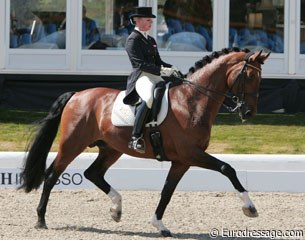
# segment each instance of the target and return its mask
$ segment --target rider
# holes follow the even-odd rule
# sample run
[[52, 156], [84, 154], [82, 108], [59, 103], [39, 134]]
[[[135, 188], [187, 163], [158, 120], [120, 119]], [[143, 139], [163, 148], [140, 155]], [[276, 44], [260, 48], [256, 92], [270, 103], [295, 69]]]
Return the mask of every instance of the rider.
[[135, 26], [134, 30], [129, 36], [126, 42], [126, 49], [133, 68], [132, 72], [128, 78], [127, 83], [126, 95], [124, 99], [124, 104], [135, 105], [140, 102], [136, 112], [135, 121], [130, 142], [129, 142], [128, 147], [140, 153], [145, 153], [145, 143], [143, 137], [143, 129], [148, 115], [153, 103], [153, 92], [156, 84], [164, 79], [160, 76], [170, 76], [175, 72], [179, 70], [170, 64], [169, 64], [162, 61], [160, 57], [155, 39], [147, 34], [152, 25], [152, 19], [157, 17], [152, 14], [152, 7], [136, 7], [134, 12], [130, 17], [131, 21]]

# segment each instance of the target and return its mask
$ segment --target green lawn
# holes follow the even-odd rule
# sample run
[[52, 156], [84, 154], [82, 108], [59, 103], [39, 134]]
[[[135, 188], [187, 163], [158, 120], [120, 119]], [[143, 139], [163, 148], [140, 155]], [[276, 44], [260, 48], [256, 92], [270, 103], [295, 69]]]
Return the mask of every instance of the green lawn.
[[[212, 129], [210, 145], [207, 152], [211, 153], [258, 154], [305, 154], [305, 114], [296, 114], [292, 115], [286, 114], [260, 114], [244, 123], [242, 123], [236, 114], [218, 114]], [[33, 128], [32, 123], [46, 116], [46, 112], [38, 112], [11, 110], [0, 109], [0, 151], [23, 151]], [[58, 139], [57, 138], [51, 151], [56, 151]], [[96, 151], [96, 149], [88, 149], [88, 151]]]
[[251, 153], [260, 154], [305, 154], [305, 114], [295, 114], [291, 115], [287, 114], [260, 114], [244, 123], [241, 123], [236, 114], [219, 114], [212, 129], [212, 133], [209, 150], [208, 152], [217, 153], [243, 153], [247, 154]]
[[1, 109], [0, 107], [0, 151], [24, 151], [27, 143], [31, 134], [34, 130], [34, 123], [40, 119], [46, 116], [47, 113], [43, 112], [37, 112], [25, 111], [13, 110]]

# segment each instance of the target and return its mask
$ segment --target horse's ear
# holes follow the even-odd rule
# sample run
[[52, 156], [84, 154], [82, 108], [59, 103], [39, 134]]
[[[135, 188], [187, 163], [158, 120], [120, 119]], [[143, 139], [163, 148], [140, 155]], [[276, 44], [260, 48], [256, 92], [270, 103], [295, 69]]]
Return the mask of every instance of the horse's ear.
[[259, 61], [262, 65], [266, 59], [270, 56], [271, 52], [271, 51], [267, 53], [259, 56], [260, 57], [256, 59]]
[[266, 59], [270, 56], [271, 52], [265, 53], [267, 54], [262, 54], [263, 50], [259, 50], [261, 51], [256, 52], [252, 55], [250, 56], [249, 60], [254, 62], [256, 61], [260, 63], [261, 64], [263, 64]]

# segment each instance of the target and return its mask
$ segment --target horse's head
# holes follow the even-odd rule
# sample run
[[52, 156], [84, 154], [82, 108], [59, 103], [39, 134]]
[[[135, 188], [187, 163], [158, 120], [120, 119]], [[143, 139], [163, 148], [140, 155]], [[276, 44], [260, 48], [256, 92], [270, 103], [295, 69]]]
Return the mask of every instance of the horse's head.
[[230, 69], [227, 80], [227, 83], [233, 94], [232, 99], [237, 106], [232, 111], [238, 111], [239, 115], [243, 121], [250, 117], [255, 115], [257, 111], [257, 102], [259, 94], [259, 88], [261, 80], [261, 66], [269, 56], [270, 52], [263, 55], [262, 50], [258, 52], [254, 52], [246, 53], [244, 57], [241, 61], [236, 62]]

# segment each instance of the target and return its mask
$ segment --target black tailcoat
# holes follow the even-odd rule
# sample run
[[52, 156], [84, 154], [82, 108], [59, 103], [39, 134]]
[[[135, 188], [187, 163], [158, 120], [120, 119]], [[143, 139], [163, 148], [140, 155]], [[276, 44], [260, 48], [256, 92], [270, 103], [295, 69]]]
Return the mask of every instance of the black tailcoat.
[[126, 104], [133, 105], [138, 101], [139, 97], [135, 89], [135, 84], [138, 79], [143, 71], [156, 75], [160, 76], [161, 64], [165, 67], [171, 67], [171, 65], [162, 61], [160, 57], [155, 39], [150, 36], [146, 39], [139, 31], [135, 30], [127, 37], [126, 46], [126, 50], [128, 54], [130, 61], [132, 65], [132, 72], [128, 78], [127, 83], [126, 95], [123, 101]]

